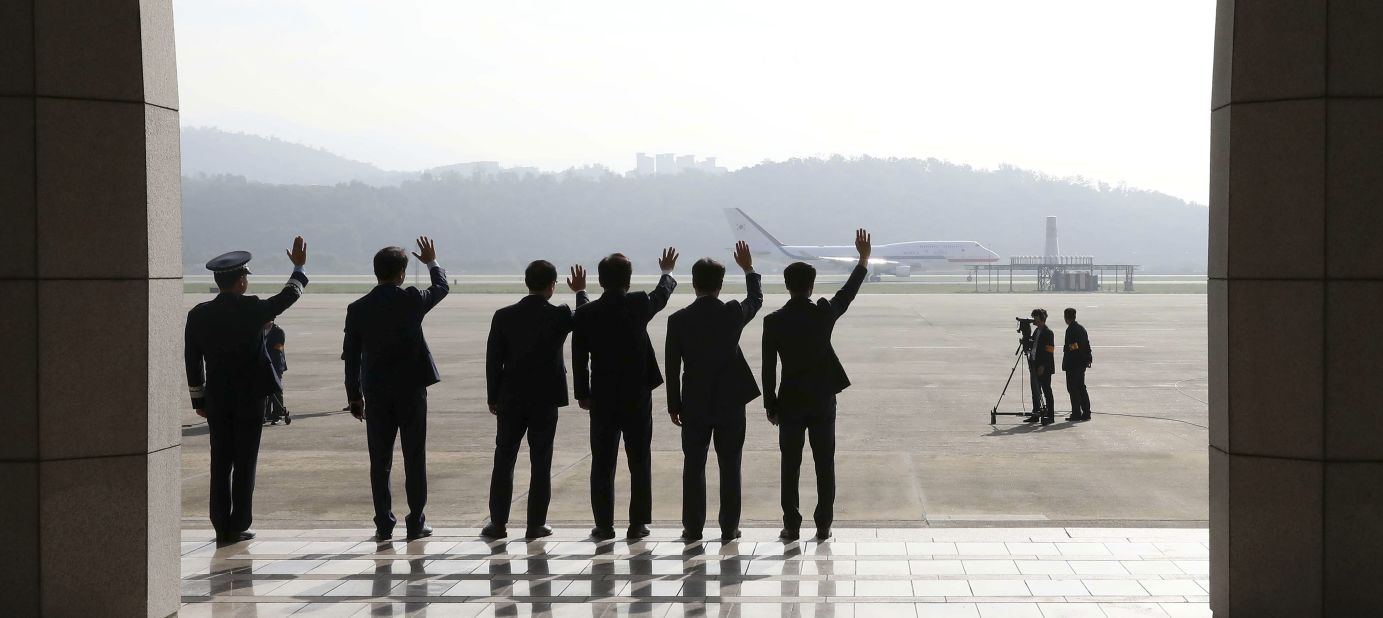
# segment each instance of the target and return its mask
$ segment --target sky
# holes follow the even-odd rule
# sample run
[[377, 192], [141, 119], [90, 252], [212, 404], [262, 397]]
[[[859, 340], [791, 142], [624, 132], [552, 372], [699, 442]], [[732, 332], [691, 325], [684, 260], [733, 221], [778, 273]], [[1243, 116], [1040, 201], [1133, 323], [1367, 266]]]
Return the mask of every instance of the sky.
[[634, 152], [712, 155], [731, 170], [769, 160], [816, 156], [931, 157], [988, 168], [1003, 164], [1164, 192], [1199, 203], [1207, 202], [1214, 3], [1203, 0], [1071, 0], [743, 1], [660, 2], [638, 1], [174, 0], [182, 124], [278, 137], [396, 170], [413, 170], [465, 161], [490, 160], [554, 170], [601, 163], [620, 173], [634, 168]]

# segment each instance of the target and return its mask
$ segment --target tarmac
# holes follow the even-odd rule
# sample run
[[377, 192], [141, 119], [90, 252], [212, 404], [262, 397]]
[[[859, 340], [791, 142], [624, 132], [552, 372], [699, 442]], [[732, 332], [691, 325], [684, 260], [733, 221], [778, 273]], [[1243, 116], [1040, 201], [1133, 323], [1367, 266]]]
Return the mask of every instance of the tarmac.
[[[839, 526], [950, 527], [1002, 526], [1205, 527], [1208, 519], [1207, 402], [1207, 312], [1205, 295], [862, 294], [837, 326], [834, 345], [854, 385], [838, 397], [836, 519]], [[372, 518], [364, 426], [346, 413], [340, 353], [345, 308], [354, 295], [309, 293], [278, 321], [287, 333], [286, 400], [295, 422], [265, 428], [257, 476], [254, 519], [256, 528], [363, 527]], [[429, 390], [428, 521], [439, 526], [480, 527], [485, 521], [496, 423], [484, 404], [484, 345], [493, 311], [518, 299], [516, 294], [452, 294], [428, 318], [424, 327], [443, 380]], [[1062, 421], [1069, 407], [1062, 374], [1055, 377], [1058, 423], [1045, 427], [1024, 425], [1011, 415], [990, 426], [990, 415], [1016, 357], [1015, 316], [1026, 316], [1034, 305], [1051, 311], [1060, 340], [1060, 309], [1073, 305], [1090, 334], [1095, 361], [1088, 375], [1094, 418], [1085, 424]], [[575, 403], [561, 412], [552, 473], [554, 492], [549, 521], [556, 525], [582, 526], [590, 523], [588, 420]], [[743, 525], [776, 526], [780, 523], [778, 435], [757, 401], [751, 403], [744, 457]], [[654, 528], [680, 528], [682, 459], [678, 429], [667, 420], [664, 389], [654, 391]], [[208, 446], [206, 428], [189, 408], [183, 419], [183, 525], [206, 525]], [[512, 522], [523, 522], [528, 476], [526, 446], [517, 464]], [[685, 284], [649, 328], [660, 356], [666, 316], [694, 299]], [[746, 327], [741, 346], [758, 375], [761, 319]], [[1019, 381], [1021, 367], [999, 409], [1019, 412], [1029, 395]], [[802, 511], [809, 514], [816, 502], [809, 454], [802, 469]], [[400, 519], [405, 511], [401, 456], [395, 456], [394, 502]], [[708, 514], [717, 513], [715, 456], [708, 465]], [[621, 460], [617, 517], [623, 517], [628, 497], [627, 473]], [[767, 296], [765, 312], [783, 305], [785, 295]], [[187, 307], [210, 298], [210, 294], [187, 294]], [[570, 294], [561, 294], [556, 302], [573, 302]]]

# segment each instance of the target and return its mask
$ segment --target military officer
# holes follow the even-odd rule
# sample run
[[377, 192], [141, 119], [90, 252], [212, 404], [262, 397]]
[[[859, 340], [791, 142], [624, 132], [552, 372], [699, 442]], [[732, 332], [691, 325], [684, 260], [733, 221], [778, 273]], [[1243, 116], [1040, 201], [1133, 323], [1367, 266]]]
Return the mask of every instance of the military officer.
[[209, 515], [219, 543], [232, 543], [252, 538], [252, 498], [265, 399], [279, 388], [278, 373], [274, 370], [266, 347], [265, 326], [297, 301], [308, 281], [303, 269], [308, 255], [304, 238], [296, 237], [288, 256], [295, 268], [282, 291], [266, 300], [247, 294], [250, 253], [242, 251], [227, 253], [208, 262], [206, 266], [213, 274], [220, 292], [215, 299], [197, 305], [189, 312], [185, 332], [185, 361], [192, 404], [198, 415], [207, 419], [210, 435], [210, 494]]

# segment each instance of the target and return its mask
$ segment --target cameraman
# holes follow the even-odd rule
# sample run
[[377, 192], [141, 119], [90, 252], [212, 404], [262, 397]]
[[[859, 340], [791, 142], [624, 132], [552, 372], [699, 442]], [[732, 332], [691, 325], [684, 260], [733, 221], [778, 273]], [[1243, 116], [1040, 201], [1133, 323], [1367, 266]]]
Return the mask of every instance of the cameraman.
[[[1029, 365], [1031, 377], [1033, 402], [1034, 409], [1032, 414], [1027, 417], [1024, 422], [1031, 423], [1041, 421], [1044, 425], [1053, 422], [1054, 397], [1051, 383], [1055, 368], [1055, 344], [1053, 332], [1046, 326], [1047, 314], [1045, 310], [1038, 308], [1031, 312], [1035, 327], [1033, 335], [1033, 344], [1029, 352]], [[1045, 409], [1041, 405], [1041, 400], [1045, 400]]]

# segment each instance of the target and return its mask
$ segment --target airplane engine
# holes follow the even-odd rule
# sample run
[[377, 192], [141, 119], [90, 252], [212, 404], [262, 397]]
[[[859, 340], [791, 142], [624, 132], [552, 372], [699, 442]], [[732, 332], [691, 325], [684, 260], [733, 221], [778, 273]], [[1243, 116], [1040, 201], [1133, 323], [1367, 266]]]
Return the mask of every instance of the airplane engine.
[[903, 264], [895, 267], [893, 274], [898, 277], [909, 277], [912, 269], [910, 265]]

